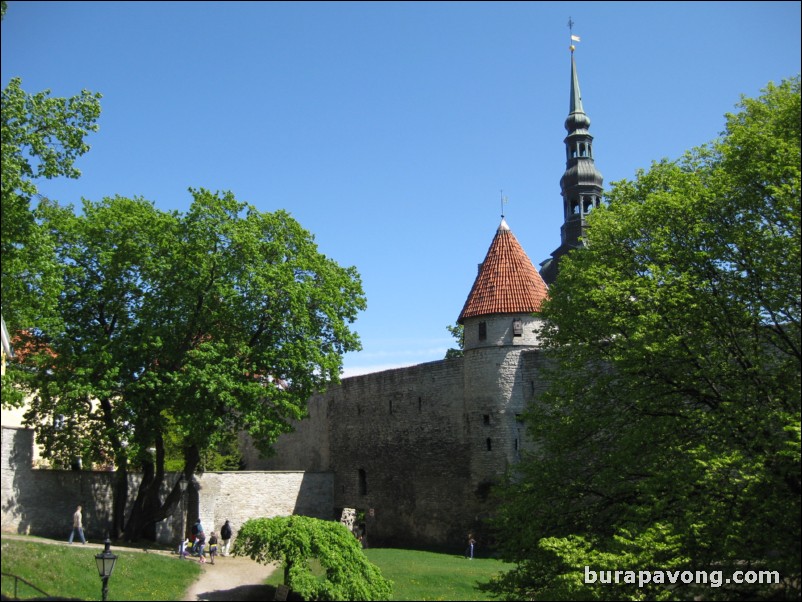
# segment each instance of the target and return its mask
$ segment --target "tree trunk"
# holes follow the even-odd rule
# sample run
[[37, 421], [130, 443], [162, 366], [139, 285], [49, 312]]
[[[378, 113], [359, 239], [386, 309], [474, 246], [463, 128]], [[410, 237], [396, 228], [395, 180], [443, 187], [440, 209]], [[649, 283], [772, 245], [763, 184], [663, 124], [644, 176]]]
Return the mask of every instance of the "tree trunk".
[[128, 497], [128, 460], [127, 453], [114, 427], [115, 423], [111, 401], [106, 397], [99, 401], [102, 412], [103, 421], [108, 430], [111, 447], [115, 452], [115, 472], [112, 508], [112, 517], [107, 536], [116, 540], [124, 533], [125, 513]]
[[194, 477], [195, 470], [200, 461], [200, 454], [197, 446], [192, 446], [184, 449], [185, 465], [183, 476], [187, 485], [187, 504], [186, 531], [185, 535], [189, 536], [191, 527], [199, 517], [199, 501], [198, 484]]
[[150, 491], [155, 479], [155, 468], [153, 462], [148, 459], [143, 462], [142, 469], [142, 479], [125, 528], [124, 537], [126, 542], [135, 542], [145, 535], [144, 530], [147, 520], [147, 508], [149, 508], [148, 500], [150, 496]]
[[[135, 542], [142, 538], [155, 540], [157, 523], [173, 515], [180, 506], [182, 491], [182, 481], [189, 484], [188, 491], [190, 503], [190, 510], [186, 522], [191, 525], [197, 517], [197, 491], [194, 487], [194, 473], [200, 461], [200, 453], [196, 445], [185, 449], [185, 465], [182, 477], [178, 479], [162, 504], [160, 492], [165, 479], [164, 464], [164, 446], [161, 436], [156, 437], [156, 464], [149, 459], [143, 463], [143, 477], [125, 529], [125, 541]], [[194, 507], [196, 516], [192, 519], [193, 497], [196, 501]]]

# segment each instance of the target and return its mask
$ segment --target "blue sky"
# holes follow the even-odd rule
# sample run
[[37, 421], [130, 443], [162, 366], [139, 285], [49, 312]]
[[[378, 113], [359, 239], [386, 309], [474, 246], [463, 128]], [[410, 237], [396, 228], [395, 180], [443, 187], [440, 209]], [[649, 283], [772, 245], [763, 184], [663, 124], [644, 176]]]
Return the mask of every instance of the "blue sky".
[[454, 342], [445, 327], [455, 323], [500, 220], [502, 192], [509, 202], [503, 207], [509, 225], [536, 267], [559, 245], [562, 216], [559, 180], [565, 168], [563, 138], [569, 98], [569, 16], [580, 39], [576, 55], [584, 108], [591, 119], [596, 163], [608, 186], [665, 157], [672, 158], [717, 136], [741, 95], [755, 96], [768, 84], [800, 73], [800, 2], [273, 2], [10, 2], [2, 27], [2, 86], [18, 75], [28, 93], [50, 88], [54, 96], [72, 96], [85, 89], [103, 94], [99, 131], [88, 139], [92, 150], [78, 161], [81, 179], [40, 182], [40, 193], [66, 204], [117, 195], [145, 197], [162, 209], [188, 209], [190, 186], [230, 192], [264, 211], [287, 209], [316, 239], [320, 251], [343, 265], [355, 265], [362, 277], [369, 306], [354, 325], [365, 349], [345, 356], [345, 376], [440, 359]]

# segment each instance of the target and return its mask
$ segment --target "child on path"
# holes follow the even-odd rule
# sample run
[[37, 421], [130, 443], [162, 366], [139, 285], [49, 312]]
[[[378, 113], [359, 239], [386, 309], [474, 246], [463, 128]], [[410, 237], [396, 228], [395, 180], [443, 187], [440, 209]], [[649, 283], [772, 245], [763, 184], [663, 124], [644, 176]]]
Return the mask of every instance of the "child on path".
[[209, 539], [209, 551], [211, 564], [215, 564], [214, 560], [217, 552], [218, 544], [218, 539], [215, 533], [212, 532]]
[[180, 559], [186, 558], [189, 554], [189, 550], [190, 542], [189, 538], [185, 537], [179, 544], [178, 554]]

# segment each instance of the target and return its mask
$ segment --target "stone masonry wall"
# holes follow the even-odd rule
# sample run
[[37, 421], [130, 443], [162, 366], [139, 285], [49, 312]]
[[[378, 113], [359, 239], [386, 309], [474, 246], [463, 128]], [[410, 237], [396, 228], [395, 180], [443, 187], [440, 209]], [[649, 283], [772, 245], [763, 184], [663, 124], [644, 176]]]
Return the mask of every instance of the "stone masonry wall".
[[333, 478], [332, 473], [292, 472], [207, 472], [197, 477], [200, 497], [200, 517], [207, 534], [213, 531], [219, 534], [225, 520], [229, 520], [235, 537], [238, 530], [245, 521], [254, 518], [271, 518], [277, 516], [302, 515], [328, 520], [337, 520], [340, 516], [335, 516], [332, 496]]
[[267, 459], [247, 458], [249, 467], [276, 470], [298, 470], [309, 467], [307, 460], [312, 457], [315, 469], [330, 469], [334, 474], [334, 497], [337, 508], [354, 508], [364, 512], [368, 540], [371, 545], [442, 545], [451, 541], [460, 545], [476, 516], [473, 492], [469, 490], [470, 450], [465, 438], [465, 419], [463, 403], [463, 363], [461, 359], [453, 359], [347, 378], [310, 401], [310, 418], [296, 425], [295, 433], [282, 436], [276, 444], [277, 455]]
[[[111, 521], [113, 472], [38, 470], [32, 469], [33, 432], [27, 429], [2, 427], [2, 482], [2, 531], [66, 539], [71, 531], [73, 513], [77, 505], [82, 505], [85, 533], [88, 539], [102, 540]], [[334, 476], [328, 473], [285, 472], [281, 473], [231, 472], [207, 473], [197, 476], [200, 500], [200, 516], [206, 530], [218, 532], [224, 521], [229, 519], [235, 532], [246, 519], [297, 514], [335, 520], [332, 485]], [[186, 498], [177, 515], [159, 523], [157, 538], [162, 543], [176, 544], [185, 527]], [[135, 497], [140, 478], [136, 473], [129, 476], [129, 508]], [[168, 474], [163, 497], [178, 476]]]
[[461, 542], [473, 518], [473, 500], [467, 487], [469, 483], [470, 450], [466, 442], [462, 396], [463, 362], [455, 358], [348, 379], [332, 393], [330, 400], [332, 469], [335, 475], [335, 501], [338, 507], [352, 507], [366, 511], [367, 538], [371, 545], [442, 545], [452, 541]]

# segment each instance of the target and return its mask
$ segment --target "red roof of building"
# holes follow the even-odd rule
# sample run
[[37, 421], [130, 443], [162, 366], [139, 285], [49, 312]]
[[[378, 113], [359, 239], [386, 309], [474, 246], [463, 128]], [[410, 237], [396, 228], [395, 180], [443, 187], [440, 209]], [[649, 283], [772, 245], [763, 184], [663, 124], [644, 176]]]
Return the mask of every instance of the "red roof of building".
[[467, 317], [504, 313], [535, 313], [540, 311], [543, 301], [548, 297], [548, 288], [538, 272], [507, 225], [503, 218], [486, 256], [458, 320], [461, 325]]

